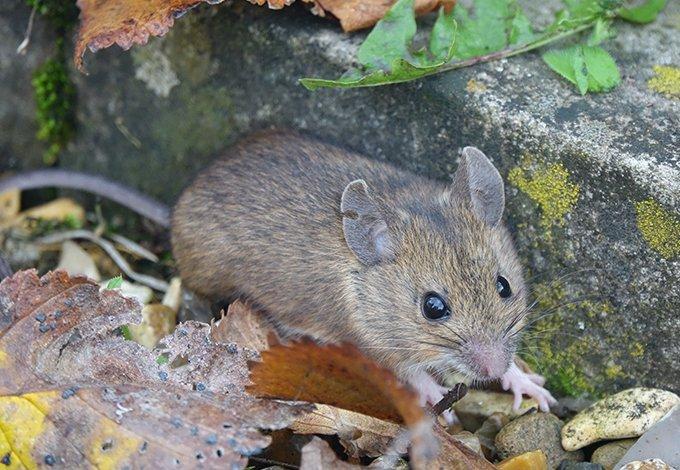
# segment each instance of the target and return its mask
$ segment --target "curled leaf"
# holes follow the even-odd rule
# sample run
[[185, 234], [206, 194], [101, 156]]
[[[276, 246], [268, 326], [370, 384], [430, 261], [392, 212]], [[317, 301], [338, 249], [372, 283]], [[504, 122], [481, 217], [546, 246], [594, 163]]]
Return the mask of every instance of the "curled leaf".
[[[123, 325], [137, 323], [141, 319], [139, 303], [82, 277], [70, 277], [61, 270], [39, 278], [33, 269], [18, 273], [0, 283], [0, 428], [7, 432], [0, 434], [0, 449], [6, 449], [10, 460], [31, 468], [49, 460], [69, 468], [79, 468], [87, 461], [89, 466], [112, 467], [193, 467], [199, 462], [205, 466], [244, 467], [248, 456], [266, 447], [271, 439], [258, 430], [284, 428], [298, 416], [309, 411], [309, 407], [255, 399], [244, 392], [248, 378], [247, 361], [257, 357], [257, 353], [240, 350], [232, 351], [209, 340], [209, 325], [197, 323], [181, 324], [174, 334], [163, 339], [157, 351], [149, 351], [138, 344], [124, 339], [118, 332]], [[157, 361], [159, 355], [166, 357], [168, 361]]]

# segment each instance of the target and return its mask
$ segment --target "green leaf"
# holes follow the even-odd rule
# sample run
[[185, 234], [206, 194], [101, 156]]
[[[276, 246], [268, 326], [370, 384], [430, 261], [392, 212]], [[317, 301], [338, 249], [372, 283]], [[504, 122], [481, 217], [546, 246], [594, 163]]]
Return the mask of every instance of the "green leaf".
[[517, 44], [526, 44], [534, 40], [536, 37], [529, 20], [521, 9], [518, 6], [515, 14], [511, 21], [511, 27], [508, 39], [508, 43], [512, 45]]
[[118, 275], [107, 282], [105, 289], [116, 289], [121, 287], [122, 285], [123, 280], [122, 275]]
[[612, 56], [606, 51], [600, 47], [596, 46], [584, 46], [583, 51], [586, 67], [588, 71], [588, 90], [595, 92], [607, 91], [617, 86], [621, 80], [618, 68]]
[[436, 60], [441, 61], [448, 61], [451, 57], [457, 29], [457, 24], [452, 14], [446, 14], [443, 7], [439, 11], [438, 17], [434, 25], [430, 36], [429, 47], [431, 53]]
[[595, 46], [600, 44], [605, 40], [610, 38], [614, 36], [614, 32], [611, 26], [611, 20], [607, 20], [599, 18], [596, 23], [587, 41], [587, 45], [591, 46]]
[[389, 70], [395, 60], [406, 56], [416, 31], [416, 26], [414, 10], [414, 0], [398, 0], [386, 14], [375, 26], [360, 47], [357, 54], [358, 62], [368, 70], [374, 69]]
[[[434, 73], [442, 66], [452, 59], [456, 32], [456, 23], [452, 13], [446, 13], [442, 8], [431, 32], [428, 50], [422, 50], [414, 53], [410, 51], [415, 30], [411, 30], [411, 24], [415, 25], [415, 14], [413, 10], [413, 0], [399, 0], [382, 20], [378, 22], [361, 47], [359, 61], [363, 69], [351, 69], [337, 80], [310, 78], [300, 79], [301, 84], [312, 91], [322, 87], [345, 88], [372, 86], [410, 81]], [[388, 62], [378, 57], [380, 44], [386, 47]], [[398, 28], [401, 23], [408, 29], [408, 34], [396, 33], [394, 28]], [[409, 12], [410, 20], [405, 18]], [[407, 5], [411, 10], [405, 9]], [[396, 13], [392, 14], [396, 8]]]
[[618, 69], [614, 60], [605, 50], [598, 46], [587, 46], [577, 45], [565, 49], [548, 51], [542, 56], [544, 61], [557, 73], [578, 87], [579, 93], [608, 91], [620, 83], [620, 77]]
[[655, 20], [658, 15], [664, 7], [666, 3], [666, 0], [648, 0], [644, 3], [636, 7], [628, 8], [623, 8], [618, 11], [618, 16], [628, 21], [636, 23], [649, 23]]

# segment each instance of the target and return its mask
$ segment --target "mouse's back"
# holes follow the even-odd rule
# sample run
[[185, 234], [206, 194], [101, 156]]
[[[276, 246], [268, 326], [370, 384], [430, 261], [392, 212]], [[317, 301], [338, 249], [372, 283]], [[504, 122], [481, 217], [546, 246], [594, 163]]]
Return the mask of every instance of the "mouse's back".
[[[214, 299], [222, 299], [236, 295], [245, 296], [286, 324], [299, 326], [301, 332], [314, 335], [344, 337], [343, 330], [347, 328], [344, 312], [349, 308], [352, 296], [348, 294], [350, 273], [360, 266], [343, 237], [341, 198], [348, 183], [361, 178], [367, 181], [382, 209], [388, 212], [392, 210], [382, 194], [417, 190], [424, 180], [390, 166], [369, 160], [346, 151], [293, 133], [270, 132], [259, 134], [239, 144], [201, 173], [183, 193], [174, 209], [172, 219], [172, 236], [173, 250], [183, 279], [192, 290]], [[318, 319], [304, 320], [313, 312], [323, 312], [327, 317], [321, 332]]]

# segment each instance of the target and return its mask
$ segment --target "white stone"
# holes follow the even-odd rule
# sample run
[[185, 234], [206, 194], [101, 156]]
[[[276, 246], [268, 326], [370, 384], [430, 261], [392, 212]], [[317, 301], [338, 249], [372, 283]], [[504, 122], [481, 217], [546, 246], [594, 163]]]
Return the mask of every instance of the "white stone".
[[658, 389], [642, 388], [632, 388], [613, 395], [597, 402], [579, 413], [563, 427], [561, 435], [563, 448], [569, 451], [576, 450], [595, 442], [606, 439], [620, 439], [640, 436], [665, 415], [676, 405], [680, 402], [680, 398], [674, 393]]

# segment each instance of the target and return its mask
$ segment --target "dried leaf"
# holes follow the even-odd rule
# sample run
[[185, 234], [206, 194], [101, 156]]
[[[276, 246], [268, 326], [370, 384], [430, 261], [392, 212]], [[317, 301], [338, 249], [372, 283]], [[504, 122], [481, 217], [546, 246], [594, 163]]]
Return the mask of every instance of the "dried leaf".
[[205, 1], [209, 3], [219, 3], [220, 0], [112, 0], [78, 0], [77, 4], [81, 11], [79, 29], [75, 47], [74, 60], [78, 69], [83, 71], [83, 55], [87, 47], [93, 52], [116, 44], [125, 50], [129, 49], [134, 44], [146, 44], [150, 36], [162, 36], [172, 27], [175, 18], [182, 16], [186, 11]]
[[0, 222], [0, 230], [12, 226], [20, 226], [25, 223], [28, 219], [37, 219], [61, 221], [70, 220], [82, 223], [85, 219], [85, 209], [70, 198], [59, 198], [45, 204], [31, 208], [21, 212], [14, 217]]
[[58, 264], [56, 269], [64, 270], [71, 275], [81, 275], [89, 278], [97, 282], [101, 281], [101, 276], [93, 258], [83, 249], [76, 243], [70, 240], [67, 240], [62, 243], [60, 257]]
[[425, 419], [425, 412], [418, 404], [417, 396], [413, 390], [402, 385], [391, 372], [364, 356], [357, 348], [350, 344], [321, 346], [307, 339], [287, 345], [277, 344], [262, 353], [262, 361], [251, 363], [251, 379], [253, 383], [247, 390], [261, 397], [291, 399], [327, 404], [398, 423], [415, 424]]
[[305, 445], [302, 450], [302, 454], [300, 470], [316, 470], [335, 469], [342, 470], [359, 469], [360, 467], [340, 460], [326, 442], [318, 437], [314, 437], [311, 442]]
[[160, 355], [169, 359], [165, 364], [157, 362], [158, 354], [115, 334], [119, 326], [140, 321], [140, 304], [81, 277], [72, 278], [60, 270], [40, 278], [31, 270], [18, 273], [0, 283], [0, 429], [0, 451], [5, 449], [10, 459], [30, 468], [49, 460], [68, 468], [101, 467], [192, 467], [199, 463], [209, 466], [244, 467], [247, 456], [267, 446], [270, 439], [259, 433], [257, 429], [281, 429], [309, 409], [279, 402], [257, 400], [243, 393], [248, 374], [246, 362], [258, 355], [233, 352], [209, 341], [209, 325], [197, 323], [180, 325], [174, 335], [163, 339]]
[[267, 338], [269, 330], [265, 325], [260, 315], [240, 300], [229, 305], [227, 312], [223, 314], [221, 319], [212, 325], [210, 334], [211, 340], [217, 343], [230, 344], [236, 344], [254, 351], [260, 352], [268, 348], [268, 343]]
[[436, 464], [434, 467], [443, 469], [460, 470], [493, 470], [496, 468], [484, 458], [462, 442], [449, 434], [440, 426], [435, 426], [434, 433], [440, 444], [440, 450]]
[[294, 400], [325, 404], [408, 425], [408, 434], [400, 437], [411, 440], [411, 461], [414, 468], [425, 468], [437, 456], [437, 442], [432, 435], [432, 420], [418, 404], [417, 396], [412, 389], [404, 387], [389, 370], [383, 368], [360, 353], [357, 348], [349, 344], [319, 346], [308, 339], [288, 345], [275, 344], [269, 350], [261, 352], [262, 362], [251, 362], [251, 380], [253, 384], [246, 389], [256, 396]]
[[161, 339], [174, 331], [176, 322], [176, 312], [171, 308], [161, 304], [148, 304], [143, 307], [142, 312], [142, 322], [138, 325], [129, 325], [128, 330], [132, 340], [152, 350]]
[[19, 212], [21, 203], [20, 191], [15, 189], [14, 190], [10, 190], [4, 193], [0, 194], [0, 222], [2, 222], [13, 219]]
[[391, 451], [395, 451], [400, 454], [405, 454], [407, 450], [405, 446], [401, 448], [391, 448], [393, 440], [403, 428], [397, 424], [375, 418], [362, 414], [326, 405], [317, 405], [315, 410], [295, 420], [290, 429], [299, 434], [310, 434], [333, 435], [337, 434], [340, 441], [349, 456], [355, 458], [366, 457], [378, 457]]
[[[395, 1], [393, 0], [315, 0], [316, 5], [324, 11], [332, 13], [339, 20], [344, 31], [348, 32], [370, 27], [382, 18]], [[441, 4], [447, 4], [447, 8], [452, 8], [456, 1], [426, 0], [415, 0], [415, 10], [417, 14], [424, 14], [432, 11]]]

